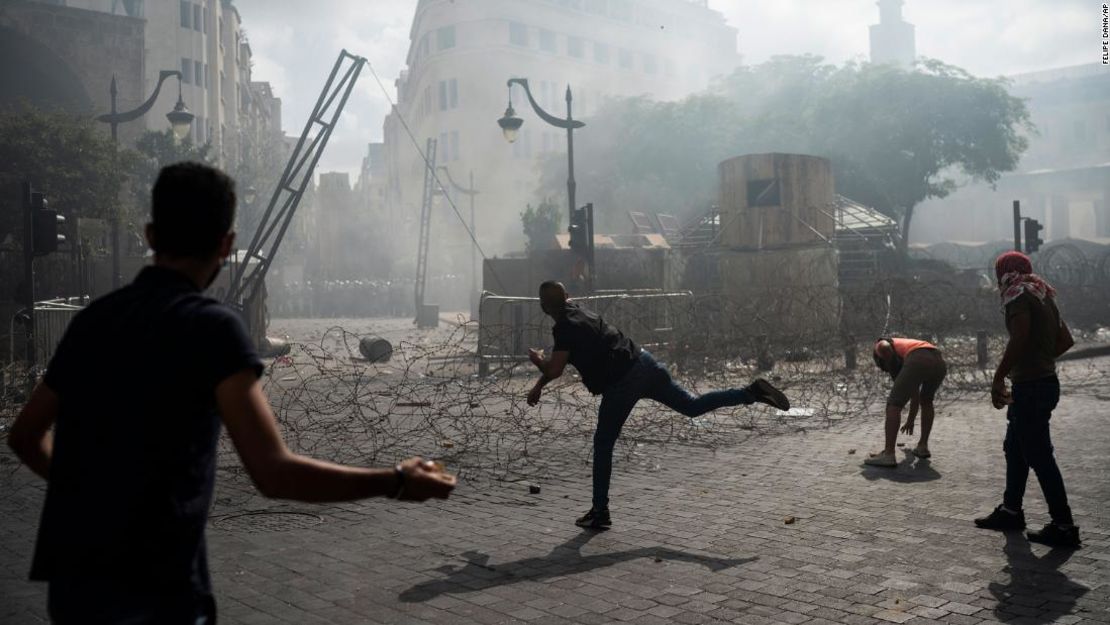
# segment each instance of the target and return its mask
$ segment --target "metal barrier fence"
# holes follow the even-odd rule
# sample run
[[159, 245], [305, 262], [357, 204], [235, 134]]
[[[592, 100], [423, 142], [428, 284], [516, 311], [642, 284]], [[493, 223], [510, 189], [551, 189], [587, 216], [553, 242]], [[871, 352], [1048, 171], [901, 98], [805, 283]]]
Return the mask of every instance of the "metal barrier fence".
[[[35, 362], [41, 366], [45, 366], [53, 355], [73, 317], [88, 304], [90, 297], [62, 298], [36, 302], [34, 308], [34, 326]], [[19, 313], [11, 320], [9, 353], [11, 365], [16, 360], [15, 337], [15, 323], [20, 316], [26, 314], [25, 310]], [[26, 336], [26, 328], [23, 335]]]
[[[509, 297], [483, 293], [480, 304], [477, 354], [481, 365], [486, 368], [492, 362], [526, 360], [528, 348], [550, 346], [552, 321], [541, 309], [538, 298]], [[694, 294], [688, 291], [666, 292], [644, 290], [625, 292], [603, 292], [597, 295], [574, 298], [637, 341], [648, 346], [664, 344], [673, 336], [675, 331], [694, 311]]]

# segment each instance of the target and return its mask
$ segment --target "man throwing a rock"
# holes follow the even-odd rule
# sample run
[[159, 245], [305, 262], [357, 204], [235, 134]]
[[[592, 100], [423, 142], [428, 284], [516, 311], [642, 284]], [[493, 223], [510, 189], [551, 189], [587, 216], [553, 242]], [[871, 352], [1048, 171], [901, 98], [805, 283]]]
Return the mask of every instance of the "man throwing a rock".
[[563, 283], [548, 281], [540, 285], [539, 293], [542, 310], [555, 320], [553, 353], [548, 358], [539, 350], [529, 350], [530, 361], [541, 371], [541, 376], [528, 395], [528, 404], [534, 406], [539, 402], [544, 386], [561, 376], [568, 362], [578, 370], [583, 383], [592, 394], [602, 395], [593, 445], [593, 499], [591, 509], [575, 523], [582, 528], [602, 529], [611, 526], [608, 495], [614, 447], [625, 421], [639, 400], [652, 399], [688, 417], [695, 417], [719, 408], [761, 402], [784, 411], [791, 407], [785, 395], [765, 380], [757, 379], [745, 388], [722, 390], [695, 396], [677, 384], [664, 366], [619, 330], [609, 325], [597, 314], [570, 300]]

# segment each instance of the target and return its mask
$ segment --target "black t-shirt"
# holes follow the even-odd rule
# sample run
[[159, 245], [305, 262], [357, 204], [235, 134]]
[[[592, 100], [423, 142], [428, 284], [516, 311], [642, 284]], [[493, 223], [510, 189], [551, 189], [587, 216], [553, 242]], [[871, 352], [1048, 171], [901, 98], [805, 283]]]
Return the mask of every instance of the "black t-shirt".
[[148, 267], [129, 285], [95, 301], [73, 319], [47, 369], [43, 382], [61, 398], [47, 491], [30, 578], [40, 580], [116, 579], [137, 590], [181, 588], [210, 593], [204, 530], [212, 496], [220, 421], [216, 409], [215, 389], [224, 379], [247, 368], [260, 375], [263, 367], [239, 317], [233, 311], [201, 293], [183, 274], [164, 268]]
[[1049, 297], [1042, 300], [1027, 292], [1020, 295], [1005, 306], [1005, 316], [1008, 327], [1017, 315], [1028, 314], [1030, 323], [1029, 333], [1024, 353], [1019, 355], [1009, 374], [1013, 382], [1025, 382], [1055, 375], [1056, 343], [1059, 333], [1060, 319], [1059, 312], [1053, 299]]
[[640, 353], [640, 348], [616, 328], [609, 325], [597, 314], [573, 302], [568, 302], [563, 316], [557, 320], [553, 328], [554, 344], [553, 351], [569, 351], [569, 363], [577, 369], [584, 384], [592, 394], [601, 394], [609, 386], [622, 378], [634, 364]]

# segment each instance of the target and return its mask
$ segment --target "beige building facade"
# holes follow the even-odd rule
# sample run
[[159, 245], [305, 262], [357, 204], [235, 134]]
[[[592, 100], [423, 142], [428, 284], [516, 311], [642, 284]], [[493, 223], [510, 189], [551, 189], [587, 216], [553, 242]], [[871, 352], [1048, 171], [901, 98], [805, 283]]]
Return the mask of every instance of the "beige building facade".
[[[573, 89], [573, 116], [588, 124], [575, 133], [590, 133], [589, 119], [610, 97], [643, 95], [659, 100], [675, 100], [706, 87], [713, 77], [730, 72], [738, 63], [736, 30], [702, 0], [470, 0], [421, 0], [417, 5], [411, 30], [407, 67], [396, 81], [397, 106], [384, 122], [383, 167], [386, 180], [385, 199], [393, 223], [408, 223], [411, 230], [419, 218], [425, 163], [420, 152], [429, 138], [438, 140], [436, 164], [447, 167], [455, 180], [466, 185], [472, 172], [477, 190], [478, 238], [489, 255], [523, 248], [519, 215], [534, 198], [542, 159], [566, 151], [566, 132], [543, 122], [533, 111], [519, 86], [512, 89], [512, 105], [524, 122], [518, 141], [509, 145], [497, 124], [510, 98], [505, 82], [512, 77], [527, 78], [537, 103], [554, 116], [566, 117], [566, 87]], [[469, 255], [469, 241], [453, 211], [442, 202], [434, 213], [433, 231], [443, 254], [461, 260]], [[467, 200], [459, 194], [455, 199], [461, 213], [467, 215]], [[579, 189], [578, 204], [589, 202]], [[565, 196], [554, 199], [565, 205]]]
[[[211, 142], [218, 164], [233, 171], [252, 145], [281, 134], [280, 104], [267, 83], [253, 81], [251, 73], [252, 52], [243, 27], [242, 17], [233, 2], [225, 0], [60, 0], [67, 6], [88, 10], [127, 15], [145, 21], [145, 51], [143, 99], [154, 90], [160, 70], [177, 70], [182, 73], [181, 94], [187, 106], [195, 116], [191, 138], [197, 143]], [[169, 128], [165, 116], [175, 105], [178, 95], [177, 81], [171, 79], [166, 83], [153, 108], [141, 120], [148, 130], [163, 131]], [[118, 108], [127, 109], [141, 103], [120, 100]]]
[[1099, 240], [1110, 240], [1110, 75], [1100, 63], [1011, 76], [1011, 93], [1026, 100], [1036, 131], [1028, 134], [1029, 146], [1016, 172], [1004, 175], [993, 188], [983, 184], [968, 185], [947, 198], [924, 202], [916, 213], [912, 242], [1009, 240], [1013, 238], [1012, 201], [1019, 200], [1023, 216], [1037, 219], [1045, 228], [1042, 237], [1046, 240], [1072, 238]]

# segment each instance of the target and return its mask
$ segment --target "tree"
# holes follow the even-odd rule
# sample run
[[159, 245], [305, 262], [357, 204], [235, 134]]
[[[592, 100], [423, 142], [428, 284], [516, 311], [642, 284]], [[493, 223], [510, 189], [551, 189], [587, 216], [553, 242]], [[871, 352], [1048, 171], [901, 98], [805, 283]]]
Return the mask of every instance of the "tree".
[[831, 77], [824, 95], [816, 103], [813, 114], [825, 128], [815, 149], [832, 159], [838, 171], [838, 180], [847, 195], [868, 203], [902, 221], [902, 252], [907, 248], [915, 206], [927, 198], [943, 198], [957, 188], [959, 179], [995, 183], [1004, 172], [1015, 169], [1028, 143], [1023, 133], [1034, 131], [1024, 101], [1009, 94], [1004, 80], [975, 78], [963, 70], [934, 60], [925, 60], [913, 71], [902, 71], [889, 66], [848, 64]]
[[523, 231], [527, 239], [526, 250], [531, 253], [551, 247], [551, 242], [560, 229], [562, 211], [560, 207], [549, 198], [546, 198], [535, 207], [528, 203], [525, 211], [521, 213]]
[[177, 140], [170, 128], [163, 131], [148, 131], [143, 133], [136, 142], [135, 151], [138, 155], [134, 169], [136, 194], [141, 198], [148, 198], [159, 173], [163, 167], [180, 162], [191, 161], [211, 164], [215, 161], [211, 154], [211, 144], [207, 142], [201, 145], [194, 144], [192, 139]]
[[46, 195], [51, 207], [71, 217], [106, 218], [120, 205], [120, 194], [127, 171], [134, 161], [130, 153], [116, 150], [110, 138], [98, 130], [93, 120], [63, 112], [44, 111], [25, 106], [0, 111], [0, 238], [0, 242], [22, 230], [21, 211], [17, 192], [19, 183], [26, 180]]
[[[825, 63], [819, 56], [779, 56], [756, 66], [742, 66], [704, 92], [678, 102], [660, 103], [641, 98], [618, 99], [602, 109], [577, 136], [579, 195], [597, 204], [602, 227], [614, 228], [626, 209], [687, 214], [716, 200], [718, 184], [717, 163], [729, 157], [747, 153], [790, 152], [813, 154], [831, 159], [839, 191], [902, 221], [903, 247], [908, 243], [914, 207], [926, 198], [943, 197], [956, 188], [960, 179], [995, 182], [1003, 172], [1014, 170], [1027, 143], [1023, 133], [1033, 130], [1023, 100], [1010, 95], [1003, 80], [977, 78], [958, 68], [928, 59], [909, 72], [888, 66], [852, 63], [839, 67]], [[543, 163], [540, 194], [556, 193], [567, 170], [555, 155]]]

